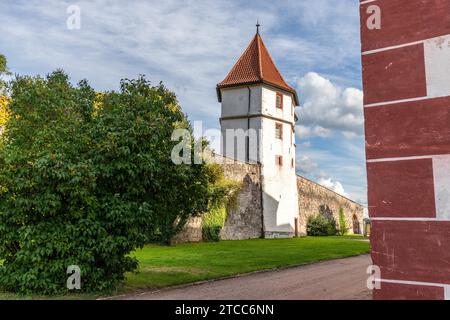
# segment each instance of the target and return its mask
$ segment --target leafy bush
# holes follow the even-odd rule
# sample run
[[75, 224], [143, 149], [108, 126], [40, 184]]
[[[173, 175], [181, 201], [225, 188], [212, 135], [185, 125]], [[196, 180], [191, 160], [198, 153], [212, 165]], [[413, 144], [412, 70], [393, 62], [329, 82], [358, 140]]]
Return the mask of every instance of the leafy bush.
[[219, 242], [220, 240], [220, 233], [223, 227], [218, 225], [214, 225], [212, 226], [203, 226], [202, 228], [202, 232], [203, 240], [206, 241]]
[[216, 192], [209, 185], [215, 179], [206, 165], [175, 165], [171, 160], [171, 150], [178, 143], [170, 139], [174, 128], [192, 129], [178, 104], [175, 96], [162, 85], [152, 86], [143, 78], [122, 81], [120, 91], [97, 94], [84, 80], [75, 88], [63, 72], [57, 71], [44, 78], [36, 77], [17, 77], [10, 85], [9, 119], [0, 142], [0, 262], [0, 287], [6, 290], [23, 293], [57, 294], [66, 292], [66, 268], [72, 264], [81, 267], [82, 291], [97, 291], [113, 289], [124, 279], [124, 273], [136, 270], [138, 262], [128, 254], [149, 240], [166, 243], [180, 230], [191, 215], [208, 211], [210, 203], [218, 203], [221, 199], [209, 199]]
[[225, 223], [226, 217], [226, 210], [223, 206], [222, 208], [216, 208], [205, 214], [203, 218], [202, 232], [204, 241], [214, 241], [216, 242], [220, 240], [220, 233]]
[[332, 217], [328, 218], [321, 214], [317, 214], [317, 215], [309, 217], [307, 223], [307, 236], [329, 236], [336, 235], [337, 230], [336, 229], [336, 220]]
[[203, 217], [202, 232], [204, 241], [220, 241], [220, 232], [224, 225], [226, 220], [227, 212], [226, 208], [234, 208], [237, 204], [237, 197], [242, 186], [242, 182], [225, 179], [223, 169], [219, 164], [213, 163], [207, 165], [207, 169], [209, 173], [210, 181], [208, 189], [209, 197], [208, 212]]
[[344, 212], [343, 208], [340, 208], [339, 213], [339, 227], [338, 234], [342, 236], [347, 234], [348, 232], [348, 227], [346, 221]]
[[230, 207], [235, 208], [237, 205], [237, 197], [242, 187], [242, 182], [238, 181], [230, 180], [225, 178], [223, 169], [221, 165], [216, 163], [211, 163], [206, 165], [206, 169], [208, 173], [209, 180], [208, 189], [208, 196], [209, 200], [208, 207], [208, 212], [213, 211], [220, 211], [221, 213], [219, 219], [223, 219], [223, 224], [225, 221], [226, 215], [227, 214], [223, 215], [223, 211], [225, 207]]

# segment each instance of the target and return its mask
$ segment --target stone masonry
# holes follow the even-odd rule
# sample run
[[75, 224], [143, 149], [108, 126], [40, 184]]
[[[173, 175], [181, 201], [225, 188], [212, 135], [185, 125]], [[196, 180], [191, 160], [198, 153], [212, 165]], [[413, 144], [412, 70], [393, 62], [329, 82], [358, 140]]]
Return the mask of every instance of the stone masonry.
[[[262, 204], [261, 173], [259, 164], [249, 164], [226, 158], [215, 156], [214, 161], [222, 163], [225, 176], [229, 180], [242, 181], [242, 185], [235, 208], [228, 208], [226, 221], [220, 235], [222, 240], [237, 240], [261, 238], [264, 234], [263, 225]], [[353, 234], [354, 220], [355, 216], [360, 230], [362, 231], [363, 213], [363, 207], [359, 204], [301, 176], [297, 176], [297, 184], [299, 199], [299, 205], [298, 226], [299, 236], [305, 236], [308, 217], [315, 215], [324, 210], [332, 213], [338, 223], [339, 221], [339, 209], [343, 208], [350, 234]], [[183, 231], [174, 238], [173, 243], [190, 242], [197, 242], [202, 240], [202, 217], [196, 217], [189, 220]]]
[[172, 240], [171, 243], [174, 244], [192, 242], [201, 242], [203, 237], [202, 232], [202, 224], [203, 220], [201, 215], [197, 217], [191, 217], [186, 224], [181, 232], [176, 235]]
[[227, 217], [225, 225], [221, 232], [221, 240], [238, 240], [256, 238], [262, 237], [263, 227], [261, 199], [260, 166], [253, 164], [249, 164], [238, 162], [233, 163], [227, 163], [223, 165], [224, 173], [226, 178], [231, 180], [242, 181], [243, 184], [237, 200], [237, 204], [235, 208], [228, 208], [227, 213]]
[[319, 214], [322, 211], [326, 211], [331, 212], [338, 223], [339, 223], [339, 211], [341, 207], [344, 211], [344, 213], [346, 220], [346, 224], [349, 229], [349, 234], [355, 233], [354, 226], [354, 217], [356, 217], [358, 222], [360, 232], [362, 231], [363, 213], [364, 208], [359, 204], [324, 187], [301, 176], [297, 176], [297, 183], [299, 198], [299, 236], [306, 236], [306, 231], [307, 221], [309, 217]]

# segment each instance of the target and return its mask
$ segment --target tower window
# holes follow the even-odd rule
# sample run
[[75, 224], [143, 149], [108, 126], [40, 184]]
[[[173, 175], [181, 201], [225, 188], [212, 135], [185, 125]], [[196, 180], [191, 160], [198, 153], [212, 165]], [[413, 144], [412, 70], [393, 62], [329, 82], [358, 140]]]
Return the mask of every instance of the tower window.
[[294, 168], [294, 160], [292, 157], [291, 162], [291, 167]]
[[283, 165], [283, 157], [278, 155], [276, 157], [276, 165], [282, 167]]
[[282, 131], [283, 127], [282, 124], [278, 123], [276, 123], [275, 128], [275, 133], [276, 139], [278, 139], [282, 140], [283, 138], [283, 129]]
[[277, 92], [276, 95], [276, 107], [279, 109], [283, 109], [283, 94]]

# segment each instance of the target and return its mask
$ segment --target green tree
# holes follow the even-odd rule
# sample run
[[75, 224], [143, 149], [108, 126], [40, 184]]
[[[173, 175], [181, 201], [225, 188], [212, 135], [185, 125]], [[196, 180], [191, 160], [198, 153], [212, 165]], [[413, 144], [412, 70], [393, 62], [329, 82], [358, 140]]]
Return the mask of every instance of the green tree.
[[4, 127], [9, 118], [8, 104], [9, 100], [6, 96], [1, 96], [0, 94], [0, 135], [1, 135], [4, 129]]
[[35, 77], [17, 77], [10, 83], [11, 97], [9, 104], [11, 116], [1, 137], [0, 160], [0, 260], [4, 260], [0, 268], [0, 287], [6, 290], [23, 293], [57, 294], [66, 292], [66, 268], [72, 264], [81, 267], [82, 291], [98, 291], [114, 289], [123, 279], [125, 273], [136, 270], [138, 262], [128, 254], [149, 240], [167, 243], [179, 231], [190, 216], [207, 211], [217, 192], [209, 185], [215, 181], [207, 165], [175, 165], [171, 160], [171, 151], [176, 142], [170, 140], [174, 127], [192, 130], [174, 95], [162, 85], [152, 86], [142, 77], [135, 80], [123, 80], [119, 91], [96, 94], [86, 81], [81, 81], [75, 88], [63, 71], [56, 71], [45, 78]]
[[347, 234], [348, 230], [348, 228], [345, 217], [344, 210], [345, 209], [341, 208], [339, 210], [339, 235], [341, 235], [342, 236]]
[[[5, 56], [1, 54], [0, 55], [0, 99], [2, 95], [5, 95], [6, 87], [6, 83], [1, 77], [4, 75], [10, 75], [10, 73], [7, 67], [7, 60]], [[1, 109], [0, 111], [1, 113]]]
[[[4, 127], [9, 118], [9, 111], [8, 107], [9, 99], [6, 95], [6, 83], [2, 78], [3, 75], [8, 75], [9, 73], [8, 69], [7, 68], [7, 61], [5, 56], [1, 54], [0, 55], [0, 134], [1, 136], [4, 130]], [[1, 147], [1, 140], [0, 142], [0, 149]]]
[[2, 73], [6, 73], [8, 72], [7, 65], [7, 60], [5, 56], [1, 54], [0, 55], [0, 76]]

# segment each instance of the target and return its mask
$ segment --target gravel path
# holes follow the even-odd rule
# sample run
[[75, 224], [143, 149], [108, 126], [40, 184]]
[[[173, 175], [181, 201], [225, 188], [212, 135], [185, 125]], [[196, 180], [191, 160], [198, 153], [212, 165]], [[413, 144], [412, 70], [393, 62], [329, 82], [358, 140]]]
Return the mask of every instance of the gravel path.
[[141, 300], [222, 300], [305, 300], [316, 299], [339, 300], [354, 300], [371, 299], [371, 293], [366, 286], [367, 277], [366, 270], [371, 263], [369, 254], [356, 257], [327, 261], [314, 264], [274, 271], [255, 273], [238, 277], [175, 288], [170, 288], [157, 291], [114, 297], [114, 299]]

